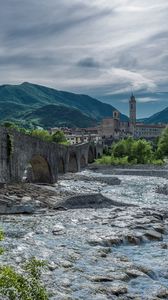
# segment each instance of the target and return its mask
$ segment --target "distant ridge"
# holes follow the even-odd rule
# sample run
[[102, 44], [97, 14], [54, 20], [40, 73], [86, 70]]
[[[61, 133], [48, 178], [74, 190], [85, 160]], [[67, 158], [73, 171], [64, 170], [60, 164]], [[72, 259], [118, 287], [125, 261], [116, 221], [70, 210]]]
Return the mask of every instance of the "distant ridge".
[[168, 125], [168, 107], [163, 110], [155, 114], [148, 118], [144, 119], [144, 123], [148, 124], [155, 123], [153, 124], [163, 123], [167, 123]]
[[[57, 126], [82, 127], [87, 127], [94, 126], [104, 118], [112, 116], [112, 112], [116, 109], [109, 104], [104, 103], [87, 95], [71, 93], [70, 92], [62, 91], [40, 85], [25, 82], [19, 85], [10, 85], [6, 84], [0, 86], [0, 121], [2, 122], [6, 120], [19, 121], [22, 125], [37, 126], [41, 126], [45, 128]], [[126, 120], [128, 119], [125, 115], [121, 115], [122, 120]]]

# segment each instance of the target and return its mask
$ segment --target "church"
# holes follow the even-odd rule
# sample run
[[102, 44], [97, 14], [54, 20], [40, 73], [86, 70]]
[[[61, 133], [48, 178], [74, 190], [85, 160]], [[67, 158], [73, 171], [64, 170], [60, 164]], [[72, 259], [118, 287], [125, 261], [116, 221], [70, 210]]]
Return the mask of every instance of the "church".
[[116, 110], [112, 112], [114, 116], [103, 119], [100, 125], [98, 130], [99, 134], [102, 138], [103, 139], [112, 140], [116, 140], [124, 138], [131, 136], [138, 139], [138, 138], [153, 139], [161, 135], [161, 134], [163, 130], [166, 126], [166, 124], [152, 124], [138, 123], [136, 120], [136, 100], [134, 95], [132, 94], [129, 101], [129, 117], [128, 121], [122, 121], [120, 117], [120, 112]]

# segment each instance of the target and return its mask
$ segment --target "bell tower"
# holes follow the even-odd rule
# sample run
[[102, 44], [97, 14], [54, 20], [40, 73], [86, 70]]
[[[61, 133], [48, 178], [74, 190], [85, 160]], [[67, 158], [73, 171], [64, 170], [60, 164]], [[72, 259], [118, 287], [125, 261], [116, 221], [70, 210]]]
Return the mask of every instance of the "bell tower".
[[134, 128], [135, 128], [136, 124], [136, 100], [133, 94], [132, 92], [132, 94], [129, 101], [129, 116], [130, 126]]

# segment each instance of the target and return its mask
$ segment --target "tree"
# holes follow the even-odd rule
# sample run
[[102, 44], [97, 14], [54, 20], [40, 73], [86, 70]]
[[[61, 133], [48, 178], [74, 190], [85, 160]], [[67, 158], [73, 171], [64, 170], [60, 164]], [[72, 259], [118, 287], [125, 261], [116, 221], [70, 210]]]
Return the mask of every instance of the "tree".
[[113, 145], [112, 146], [112, 155], [114, 155], [114, 157], [122, 157], [126, 156], [126, 147], [125, 142], [126, 141], [122, 140], [117, 143]]
[[160, 158], [168, 157], [168, 127], [166, 127], [162, 133], [160, 138], [159, 139], [157, 151], [157, 157]]
[[52, 141], [56, 143], [66, 143], [67, 141], [63, 131], [59, 130], [58, 130], [53, 134], [52, 135]]
[[130, 137], [131, 138], [124, 139], [118, 142], [113, 145], [112, 146], [112, 155], [114, 155], [114, 157], [124, 157], [126, 156], [131, 157], [133, 142], [134, 144], [134, 140]]
[[5, 121], [3, 124], [3, 126], [10, 129], [14, 129], [19, 132], [26, 134], [29, 134], [30, 133], [29, 130], [24, 128], [25, 127], [20, 127], [20, 125], [10, 121]]
[[39, 138], [44, 141], [52, 141], [52, 134], [51, 136], [47, 130], [35, 129], [36, 130], [32, 130], [30, 133], [31, 135]]
[[112, 156], [115, 158], [127, 158], [128, 162], [133, 163], [133, 162], [136, 163], [141, 164], [148, 163], [151, 161], [153, 154], [152, 147], [151, 143], [146, 141], [147, 140], [134, 140], [131, 138], [127, 138], [129, 139], [122, 140], [118, 142], [112, 146]]
[[152, 147], [151, 143], [150, 143], [145, 140], [137, 140], [139, 141], [134, 141], [132, 149], [132, 155], [134, 159], [136, 159], [138, 164], [143, 164], [150, 163], [153, 155]]
[[4, 127], [18, 130], [19, 128], [19, 126], [13, 122], [9, 121], [5, 121], [3, 124]]

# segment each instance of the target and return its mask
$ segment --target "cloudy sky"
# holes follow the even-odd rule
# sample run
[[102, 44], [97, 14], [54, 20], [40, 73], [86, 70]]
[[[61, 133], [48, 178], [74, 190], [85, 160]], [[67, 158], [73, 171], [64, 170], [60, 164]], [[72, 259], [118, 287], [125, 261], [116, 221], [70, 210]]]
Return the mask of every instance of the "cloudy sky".
[[145, 113], [149, 114], [168, 105], [168, 100], [165, 95], [168, 90], [168, 31], [167, 27], [168, 11], [168, 0], [162, 0], [35, 0], [0, 0], [0, 84], [8, 83], [17, 84], [27, 81], [79, 93], [85, 93], [113, 104], [125, 112], [127, 103], [127, 97], [132, 89], [137, 96], [141, 113], [144, 107], [148, 108]]

